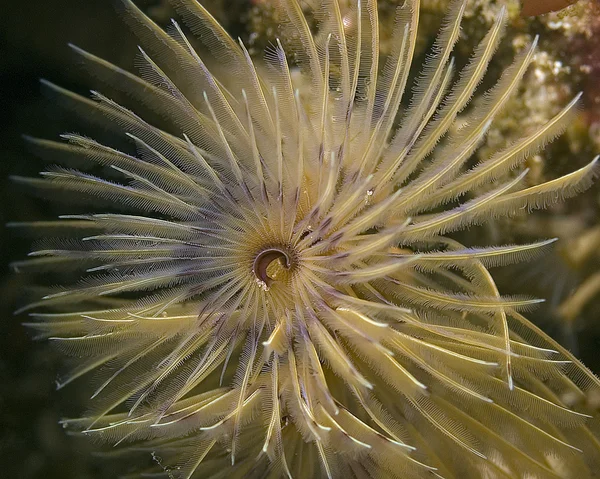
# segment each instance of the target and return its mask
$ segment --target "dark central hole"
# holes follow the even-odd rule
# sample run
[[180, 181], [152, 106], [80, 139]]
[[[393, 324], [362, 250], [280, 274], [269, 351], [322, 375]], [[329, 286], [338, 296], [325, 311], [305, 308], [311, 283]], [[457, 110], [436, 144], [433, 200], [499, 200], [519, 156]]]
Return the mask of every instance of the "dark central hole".
[[258, 254], [253, 263], [253, 272], [256, 278], [264, 285], [264, 289], [266, 290], [270, 287], [274, 280], [274, 276], [277, 274], [277, 270], [282, 268], [288, 270], [291, 268], [292, 264], [291, 258], [288, 252], [279, 248], [269, 248]]

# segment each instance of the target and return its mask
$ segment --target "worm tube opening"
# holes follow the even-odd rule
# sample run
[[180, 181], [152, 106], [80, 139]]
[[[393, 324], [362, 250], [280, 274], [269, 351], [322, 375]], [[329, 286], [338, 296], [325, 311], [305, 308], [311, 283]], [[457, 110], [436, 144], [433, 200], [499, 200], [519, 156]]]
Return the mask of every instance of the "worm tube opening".
[[289, 272], [293, 266], [293, 256], [286, 249], [278, 247], [271, 247], [260, 252], [256, 257], [253, 263], [252, 271], [258, 283], [265, 291], [269, 290], [273, 282], [278, 280]]

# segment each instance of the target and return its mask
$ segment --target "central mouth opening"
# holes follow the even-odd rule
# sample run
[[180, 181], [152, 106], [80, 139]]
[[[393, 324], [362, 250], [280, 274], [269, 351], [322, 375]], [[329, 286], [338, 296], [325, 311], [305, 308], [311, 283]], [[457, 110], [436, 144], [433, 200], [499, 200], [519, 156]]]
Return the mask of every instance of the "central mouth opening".
[[288, 274], [293, 265], [293, 258], [289, 251], [283, 248], [273, 247], [262, 251], [256, 257], [253, 264], [252, 271], [258, 283], [265, 291], [269, 290], [274, 281], [277, 281]]

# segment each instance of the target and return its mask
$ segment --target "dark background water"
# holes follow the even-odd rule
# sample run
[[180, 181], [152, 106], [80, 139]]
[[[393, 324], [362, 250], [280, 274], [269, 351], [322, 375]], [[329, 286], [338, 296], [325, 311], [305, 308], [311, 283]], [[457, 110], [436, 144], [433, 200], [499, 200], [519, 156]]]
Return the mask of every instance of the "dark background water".
[[[43, 78], [84, 94], [90, 85], [86, 73], [79, 68], [67, 44], [71, 42], [125, 67], [132, 67], [136, 43], [116, 14], [109, 0], [0, 0], [0, 225], [13, 221], [47, 219], [60, 213], [60, 208], [30, 196], [24, 188], [9, 181], [8, 175], [35, 176], [43, 167], [42, 161], [29, 154], [21, 137], [24, 133], [45, 138], [55, 138], [59, 133], [76, 127], [69, 115], [56, 108], [42, 93], [38, 79]], [[30, 333], [21, 324], [27, 317], [12, 315], [20, 303], [27, 278], [12, 273], [8, 266], [10, 262], [24, 257], [30, 249], [31, 240], [14, 230], [0, 226], [0, 242], [3, 259], [0, 277], [0, 478], [30, 479], [39, 477], [68, 479], [112, 478], [118, 475], [110, 464], [92, 456], [93, 446], [82, 439], [67, 436], [57, 422], [60, 418], [80, 410], [81, 399], [76, 383], [63, 391], [55, 392], [55, 379], [60, 367], [60, 357], [44, 343], [32, 342]], [[598, 327], [587, 330], [579, 330], [574, 344], [579, 352], [596, 371], [600, 370], [598, 355]], [[160, 14], [160, 0], [145, 0], [136, 3]], [[547, 320], [543, 325], [561, 339], [561, 330]], [[242, 10], [249, 5], [249, 1], [240, 0]]]
[[[63, 130], [61, 113], [52, 108], [41, 92], [39, 79], [44, 78], [81, 91], [83, 74], [75, 64], [66, 43], [73, 42], [105, 56], [118, 56], [129, 53], [125, 47], [131, 43], [119, 22], [114, 20], [115, 14], [108, 0], [65, 0], [21, 1], [1, 0], [0, 5], [0, 146], [1, 153], [0, 172], [0, 224], [10, 221], [40, 219], [55, 212], [42, 201], [37, 200], [6, 178], [10, 174], [33, 176], [43, 167], [42, 163], [27, 152], [20, 135], [24, 133], [52, 139]], [[43, 343], [32, 342], [30, 332], [20, 324], [27, 317], [12, 315], [19, 302], [26, 278], [11, 273], [5, 263], [24, 257], [29, 249], [30, 239], [0, 225], [0, 242], [4, 262], [0, 285], [0, 477], [24, 479], [37, 478], [109, 478], [117, 476], [116, 472], [102, 466], [101, 462], [90, 459], [90, 445], [80, 439], [68, 437], [58, 423], [77, 396], [75, 388], [57, 394], [54, 383], [59, 366], [57, 355]], [[111, 39], [121, 40], [113, 44]]]

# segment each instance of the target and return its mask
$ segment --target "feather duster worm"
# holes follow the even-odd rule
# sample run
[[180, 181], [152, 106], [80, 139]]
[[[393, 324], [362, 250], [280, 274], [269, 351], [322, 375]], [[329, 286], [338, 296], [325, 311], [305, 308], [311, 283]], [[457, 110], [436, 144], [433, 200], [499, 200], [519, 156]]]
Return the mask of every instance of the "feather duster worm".
[[[159, 128], [98, 92], [90, 100], [46, 82], [46, 86], [71, 107], [94, 119], [104, 118], [137, 148], [137, 156], [77, 134], [63, 135], [63, 141], [29, 139], [39, 154], [80, 168], [52, 167], [38, 179], [17, 179], [40, 189], [66, 191], [95, 205], [108, 203], [116, 212], [69, 215], [33, 226], [63, 228], [78, 238], [67, 244], [36, 250], [18, 267], [79, 269], [83, 278], [26, 306], [33, 327], [73, 358], [74, 367], [60, 380], [60, 387], [93, 372], [95, 379], [88, 415], [64, 421], [68, 428], [156, 458], [159, 476], [182, 477], [530, 478], [587, 477], [600, 468], [600, 435], [597, 411], [600, 383], [590, 370], [521, 315], [539, 300], [501, 296], [487, 268], [535, 256], [550, 242], [469, 248], [446, 235], [490, 218], [548, 206], [590, 186], [596, 162], [568, 175], [536, 186], [524, 186], [526, 172], [513, 173], [531, 155], [565, 128], [577, 98], [540, 129], [476, 165], [469, 162], [494, 118], [517, 88], [534, 55], [536, 40], [522, 52], [475, 108], [466, 110], [501, 40], [505, 23], [504, 9], [458, 74], [452, 55], [466, 2], [453, 1], [434, 46], [409, 96], [409, 70], [413, 61], [420, 1], [408, 0], [397, 11], [394, 47], [388, 57], [380, 60], [377, 0], [355, 0], [343, 15], [337, 0], [324, 0], [313, 13], [319, 27], [313, 32], [298, 0], [277, 1], [288, 43], [277, 41], [267, 53], [265, 71], [256, 66], [242, 42], [234, 40], [196, 0], [173, 0], [182, 18], [227, 75], [216, 76], [175, 21], [167, 34], [129, 0], [121, 1], [124, 14], [143, 45], [141, 78], [74, 46], [93, 74], [128, 92], [134, 100], [155, 110], [172, 130]], [[296, 58], [304, 95], [287, 59]]]

